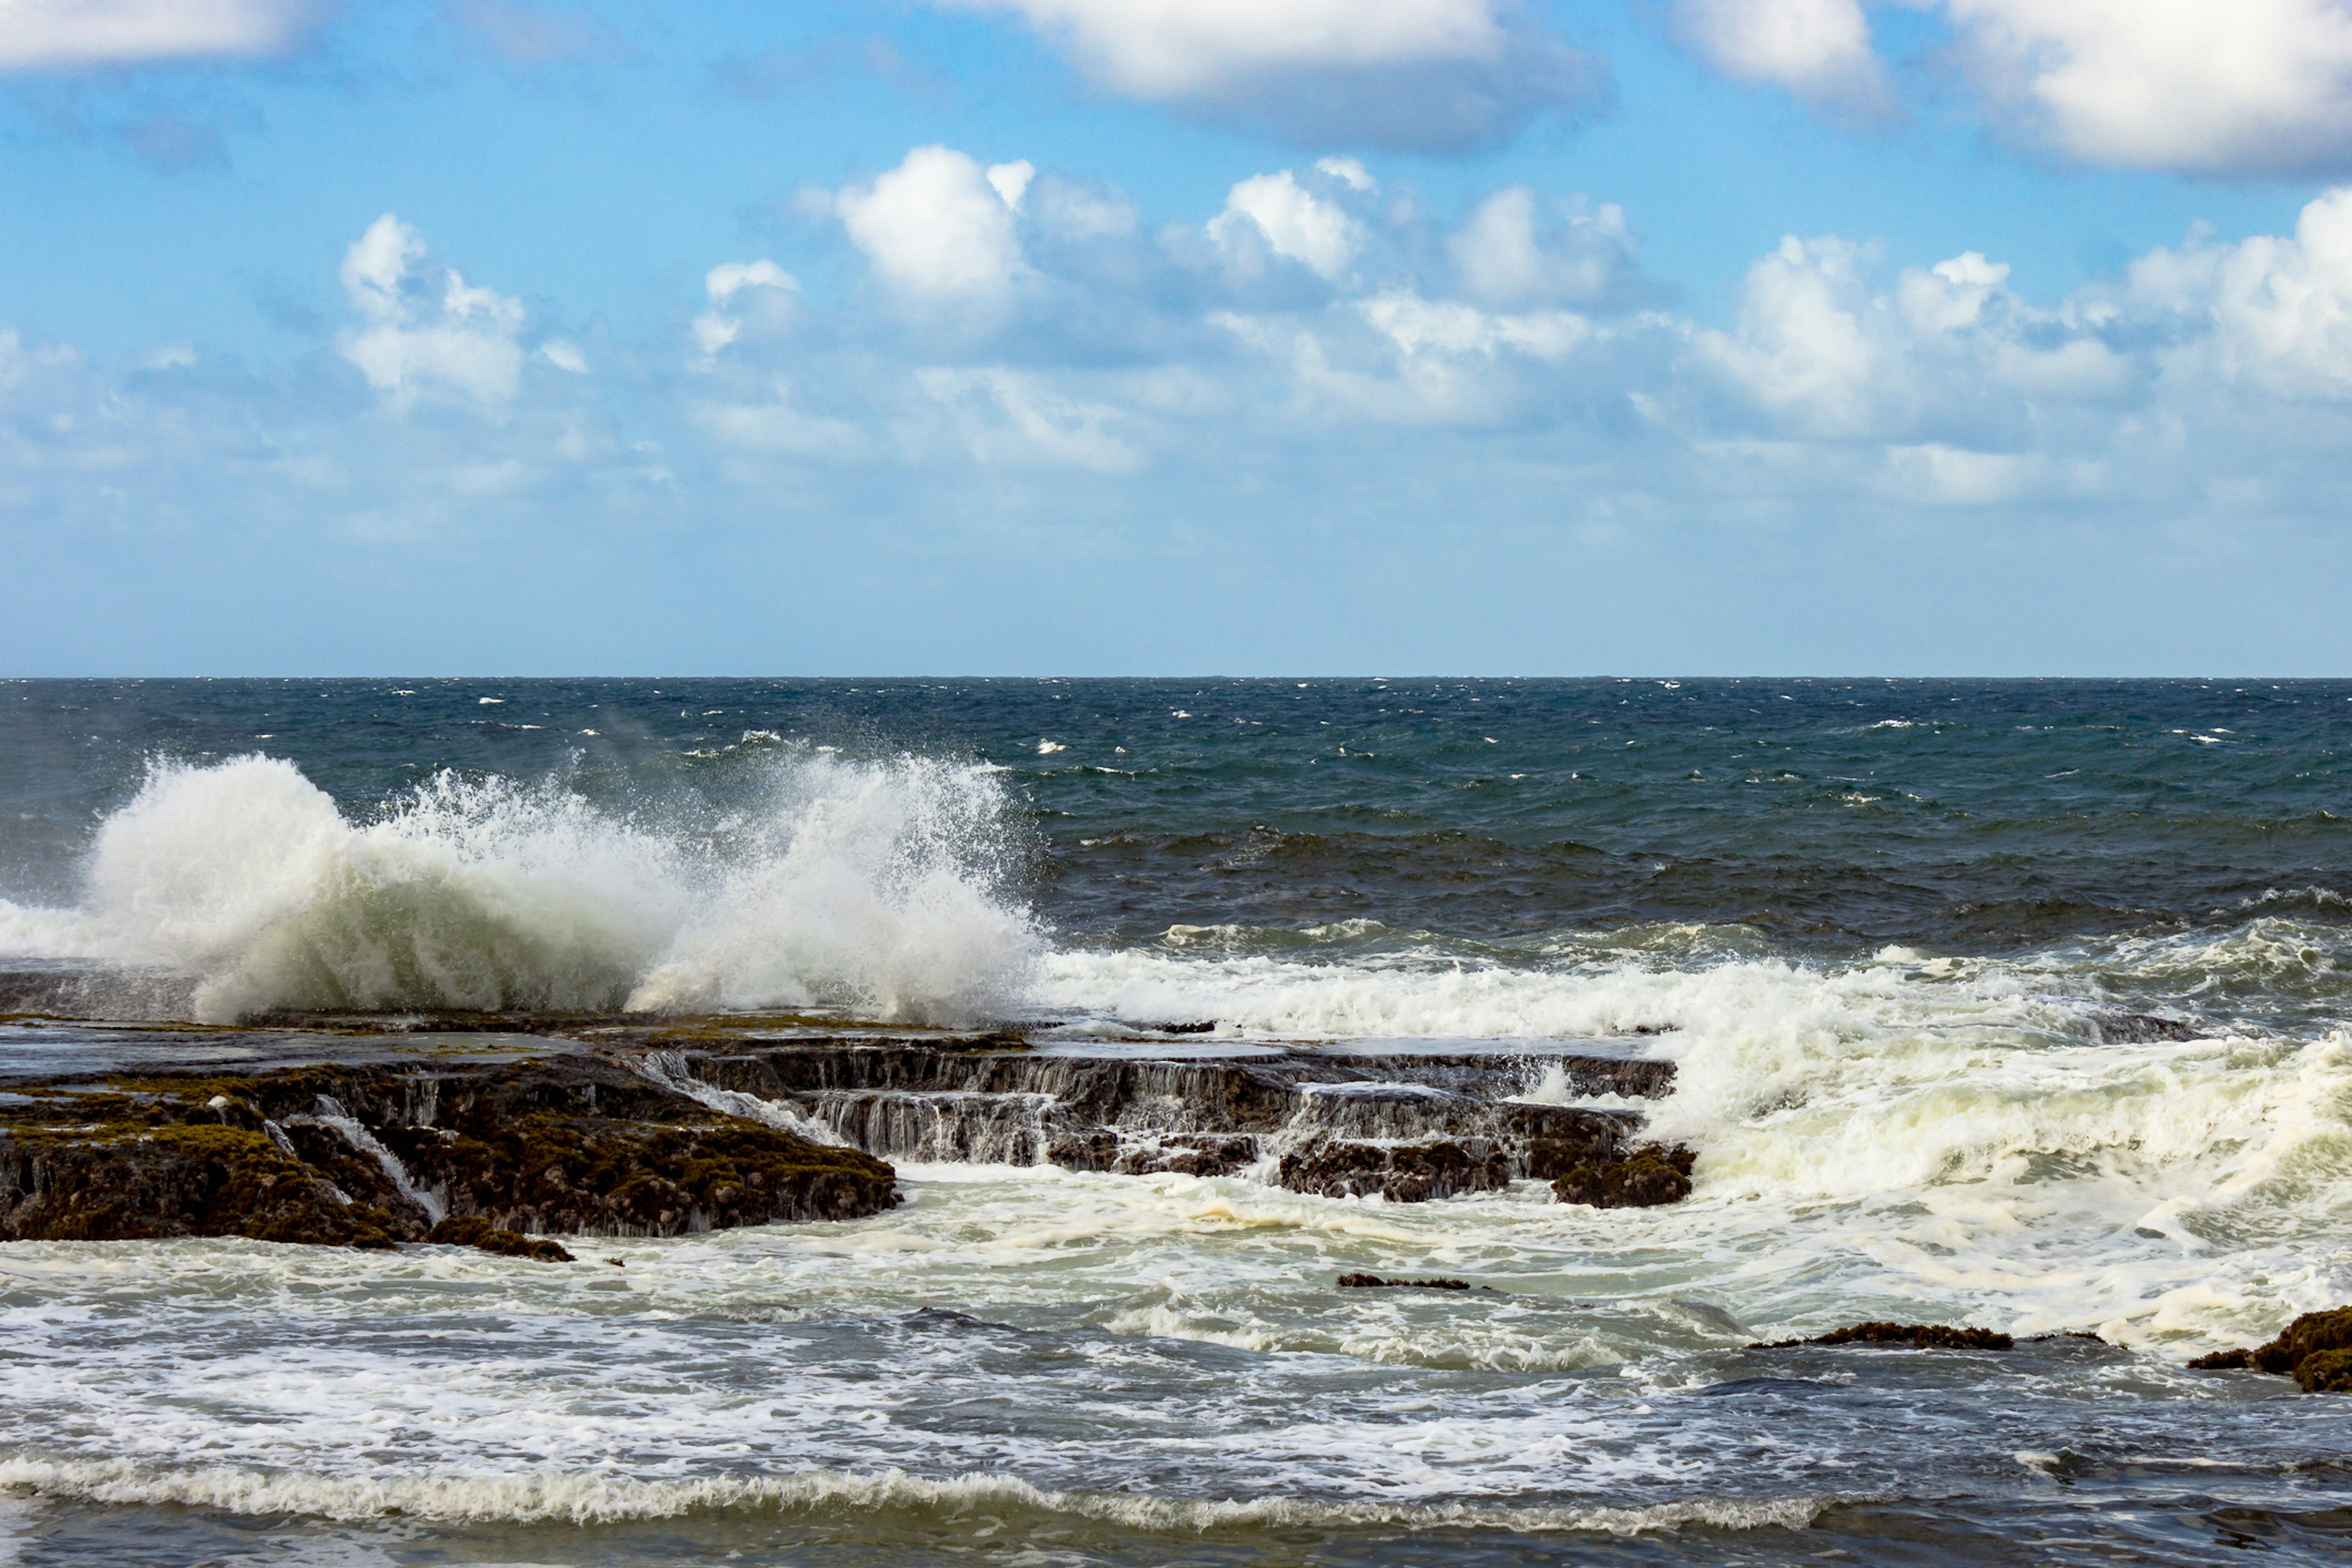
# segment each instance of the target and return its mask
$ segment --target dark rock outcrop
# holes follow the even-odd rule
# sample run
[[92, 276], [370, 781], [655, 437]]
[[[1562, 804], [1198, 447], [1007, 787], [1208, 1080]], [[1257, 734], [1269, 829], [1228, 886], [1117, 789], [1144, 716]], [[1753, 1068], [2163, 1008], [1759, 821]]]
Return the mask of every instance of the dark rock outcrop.
[[428, 1243], [468, 1247], [496, 1255], [548, 1262], [575, 1262], [574, 1256], [559, 1244], [542, 1237], [533, 1237], [493, 1226], [488, 1220], [476, 1214], [440, 1221], [422, 1238]]
[[2299, 1316], [2273, 1340], [2259, 1347], [2215, 1352], [2190, 1362], [2189, 1367], [2201, 1370], [2245, 1369], [2294, 1377], [2304, 1392], [2352, 1392], [2352, 1306]]
[[1604, 1172], [1589, 1183], [1616, 1205], [1668, 1202], [1688, 1193], [1689, 1153], [1669, 1149], [1627, 1164], [1624, 1145], [1642, 1120], [1628, 1110], [1530, 1102], [1517, 1098], [1538, 1079], [1556, 1070], [1572, 1093], [1657, 1098], [1672, 1089], [1672, 1062], [1593, 1055], [1279, 1053], [1184, 1058], [1177, 1046], [1162, 1059], [1024, 1050], [1003, 1042], [775, 1039], [656, 1031], [646, 1037], [656, 1071], [688, 1092], [749, 1097], [828, 1129], [845, 1142], [888, 1160], [1056, 1164], [1074, 1170], [1223, 1176], [1267, 1161], [1278, 1185], [1315, 1194], [1417, 1202], [1500, 1188], [1519, 1178], [1551, 1180], [1586, 1165]]
[[316, 1065], [231, 1077], [194, 1073], [21, 1084], [0, 1108], [0, 1240], [70, 1240], [236, 1236], [275, 1241], [382, 1248], [429, 1237], [552, 1260], [563, 1249], [518, 1233], [664, 1235], [774, 1221], [856, 1218], [895, 1204], [895, 1173], [884, 1161], [724, 1113], [650, 1081], [624, 1064], [588, 1054], [563, 1054], [511, 1063]]
[[[1341, 1289], [1398, 1289], [1450, 1291], [1470, 1291], [1473, 1288], [1466, 1281], [1448, 1277], [1435, 1277], [1420, 1279], [1391, 1279], [1365, 1273], [1351, 1273], [1339, 1277], [1335, 1284]], [[1483, 1291], [1491, 1288], [1480, 1287]]]
[[1691, 1192], [1695, 1152], [1682, 1146], [1648, 1144], [1634, 1149], [1620, 1158], [1580, 1162], [1562, 1170], [1551, 1184], [1559, 1201], [1604, 1208], [1654, 1206], [1678, 1202]]
[[1865, 1321], [1815, 1337], [1753, 1344], [1748, 1349], [1783, 1349], [1808, 1346], [1833, 1346], [1858, 1344], [1931, 1349], [2008, 1351], [2016, 1343], [2009, 1333], [1981, 1329], [1936, 1324], [1900, 1324], [1889, 1321]]

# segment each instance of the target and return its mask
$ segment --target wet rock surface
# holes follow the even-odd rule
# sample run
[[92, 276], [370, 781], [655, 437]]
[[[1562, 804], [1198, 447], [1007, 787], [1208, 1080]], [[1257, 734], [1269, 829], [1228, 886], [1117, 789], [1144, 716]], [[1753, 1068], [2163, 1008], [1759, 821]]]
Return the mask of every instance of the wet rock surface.
[[774, 1107], [887, 1160], [1053, 1164], [1126, 1174], [1228, 1175], [1245, 1171], [1299, 1193], [1419, 1202], [1495, 1190], [1525, 1177], [1550, 1181], [1583, 1168], [1607, 1207], [1671, 1202], [1689, 1193], [1690, 1151], [1630, 1146], [1643, 1121], [1638, 1112], [1521, 1099], [1540, 1082], [1556, 1082], [1567, 1095], [1656, 1099], [1672, 1090], [1673, 1064], [1648, 1058], [1555, 1052], [1388, 1054], [1268, 1049], [1187, 1059], [1180, 1044], [1153, 1058], [1022, 1047], [1000, 1036], [984, 1042], [687, 1040], [657, 1031], [649, 1039], [673, 1084]]
[[551, 1258], [562, 1249], [520, 1234], [661, 1235], [778, 1221], [856, 1218], [895, 1203], [895, 1173], [884, 1161], [724, 1113], [649, 1081], [625, 1061], [576, 1053], [520, 1062], [318, 1064], [228, 1076], [189, 1071], [16, 1082], [0, 1106], [0, 1240], [84, 1240], [236, 1236], [272, 1241], [380, 1248], [430, 1237], [523, 1257]]
[[[1691, 1192], [1695, 1152], [1680, 1145], [1647, 1144], [1630, 1150], [1622, 1157], [1583, 1158], [1572, 1145], [1547, 1147], [1545, 1160], [1558, 1160], [1563, 1167], [1551, 1184], [1558, 1201], [1604, 1208], [1656, 1206], [1679, 1201]], [[1603, 1156], [1614, 1151], [1602, 1147]]]
[[1838, 1346], [1853, 1344], [1930, 1349], [2002, 1351], [2013, 1349], [2015, 1342], [2009, 1333], [1981, 1329], [1937, 1324], [1903, 1324], [1887, 1321], [1865, 1321], [1815, 1337], [1755, 1344], [1749, 1349], [1785, 1349], [1813, 1346]]
[[676, 1021], [455, 1015], [425, 1017], [288, 1016], [240, 1030], [16, 1017], [0, 1027], [0, 1239], [224, 1235], [373, 1247], [417, 1241], [450, 1221], [480, 1219], [488, 1235], [663, 1235], [751, 1224], [859, 1217], [893, 1203], [891, 1161], [1039, 1164], [1125, 1175], [1247, 1176], [1307, 1194], [1420, 1202], [1493, 1191], [1522, 1179], [1546, 1180], [1604, 1206], [1673, 1201], [1689, 1191], [1690, 1152], [1634, 1143], [1643, 1118], [1622, 1103], [1671, 1091], [1673, 1064], [1635, 1056], [1547, 1050], [1370, 1053], [1202, 1041], [1033, 1046], [1017, 1035], [875, 1030], [852, 1034], [737, 1019]]
[[[1449, 1277], [1437, 1277], [1417, 1279], [1391, 1279], [1365, 1273], [1352, 1273], [1339, 1276], [1335, 1282], [1338, 1289], [1416, 1289], [1466, 1292], [1475, 1289], [1465, 1280]], [[1476, 1287], [1479, 1290], [1493, 1293], [1490, 1287]]]
[[2189, 1367], [2200, 1370], [2243, 1369], [2292, 1377], [2305, 1393], [2352, 1393], [2352, 1305], [2299, 1316], [2274, 1339], [2259, 1347], [2219, 1352], [2189, 1362]]

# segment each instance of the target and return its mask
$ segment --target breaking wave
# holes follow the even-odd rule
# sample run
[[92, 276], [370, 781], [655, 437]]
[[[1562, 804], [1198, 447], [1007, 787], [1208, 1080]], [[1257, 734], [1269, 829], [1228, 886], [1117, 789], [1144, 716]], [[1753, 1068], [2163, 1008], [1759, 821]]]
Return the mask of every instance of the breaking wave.
[[135, 797], [100, 826], [76, 909], [34, 909], [0, 901], [0, 953], [164, 970], [194, 977], [193, 1016], [225, 1023], [274, 1009], [676, 1010], [832, 1007], [886, 1020], [957, 1023], [992, 1014], [1020, 991], [1041, 944], [1033, 917], [1006, 889], [1004, 793], [977, 767], [912, 758], [859, 763], [820, 753], [784, 753], [772, 766], [755, 803], [709, 821], [680, 823], [614, 812], [562, 787], [440, 773], [370, 820], [353, 820], [290, 762], [255, 754], [203, 766], [156, 763]]
[[54, 1461], [0, 1459], [0, 1488], [114, 1503], [176, 1504], [247, 1514], [299, 1514], [350, 1521], [395, 1513], [435, 1521], [599, 1524], [725, 1510], [760, 1510], [816, 1514], [890, 1512], [942, 1518], [975, 1511], [1055, 1516], [1159, 1533], [1203, 1533], [1235, 1530], [1337, 1527], [1634, 1534], [1696, 1525], [1720, 1529], [1801, 1528], [1843, 1499], [1826, 1497], [1765, 1499], [1700, 1498], [1640, 1507], [1534, 1506], [1321, 1500], [1280, 1496], [1235, 1500], [1048, 1489], [1001, 1474], [972, 1474], [931, 1480], [894, 1469], [869, 1473], [816, 1470], [787, 1475], [652, 1480], [608, 1475], [540, 1472], [497, 1476], [333, 1477], [227, 1467], [153, 1469], [121, 1461]]

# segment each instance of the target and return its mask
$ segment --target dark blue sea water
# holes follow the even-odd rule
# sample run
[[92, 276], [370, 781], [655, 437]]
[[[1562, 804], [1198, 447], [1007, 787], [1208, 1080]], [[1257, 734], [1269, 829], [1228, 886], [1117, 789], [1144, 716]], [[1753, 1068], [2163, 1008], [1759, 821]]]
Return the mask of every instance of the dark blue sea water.
[[[0, 968], [113, 1015], [220, 1025], [289, 1011], [793, 1012], [909, 1026], [1015, 1023], [1063, 1048], [1131, 1045], [1178, 1021], [1205, 1047], [1528, 1049], [1571, 1041], [1673, 1058], [1680, 1075], [1653, 1129], [1700, 1151], [1693, 1197], [1664, 1210], [1590, 1212], [1528, 1190], [1415, 1206], [1307, 1197], [1237, 1178], [1121, 1178], [1010, 1167], [908, 1167], [908, 1206], [878, 1220], [629, 1244], [628, 1268], [588, 1280], [495, 1258], [381, 1258], [228, 1242], [0, 1247], [0, 1478], [19, 1562], [2206, 1563], [2230, 1552], [2310, 1562], [2352, 1554], [2352, 1405], [2182, 1363], [2352, 1296], [2352, 684], [2318, 682], [1442, 681], [28, 681], [0, 686]], [[1973, 1323], [2050, 1339], [2002, 1354], [1745, 1350], [1864, 1316]], [[1463, 1300], [1337, 1300], [1328, 1282], [1347, 1269], [1453, 1272], [1497, 1289]]]

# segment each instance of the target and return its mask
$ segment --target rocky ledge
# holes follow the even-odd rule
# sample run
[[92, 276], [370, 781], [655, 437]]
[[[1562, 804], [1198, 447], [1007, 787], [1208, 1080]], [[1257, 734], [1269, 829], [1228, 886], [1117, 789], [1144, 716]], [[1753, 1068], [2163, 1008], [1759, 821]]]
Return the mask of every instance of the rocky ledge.
[[1622, 1102], [1664, 1097], [1674, 1085], [1671, 1061], [1546, 1049], [1516, 1056], [1490, 1051], [1381, 1052], [1198, 1047], [1032, 1047], [1012, 1037], [930, 1041], [732, 1039], [669, 1029], [643, 1037], [646, 1071], [714, 1106], [821, 1133], [892, 1161], [1043, 1164], [1125, 1174], [1250, 1175], [1299, 1193], [1418, 1202], [1499, 1189], [1520, 1178], [1550, 1182], [1559, 1201], [1617, 1208], [1675, 1202], [1690, 1192], [1691, 1151], [1639, 1142], [1643, 1116]]
[[1561, 1201], [1609, 1207], [1674, 1202], [1689, 1192], [1690, 1151], [1640, 1142], [1639, 1102], [1671, 1091], [1671, 1063], [1598, 1052], [1358, 1052], [1192, 1041], [1031, 1044], [1018, 1037], [762, 1028], [757, 1020], [288, 1018], [237, 1031], [17, 1017], [0, 1021], [0, 1240], [233, 1236], [373, 1248], [428, 1240], [553, 1261], [569, 1256], [550, 1236], [662, 1236], [754, 1224], [863, 1217], [896, 1203], [892, 1161], [1045, 1164], [1117, 1174], [1246, 1175], [1302, 1193], [1417, 1202], [1496, 1190], [1522, 1178], [1549, 1182]]
[[0, 1239], [83, 1240], [240, 1236], [263, 1240], [382, 1248], [416, 1240], [454, 1241], [518, 1256], [559, 1258], [564, 1249], [522, 1234], [658, 1236], [769, 1222], [857, 1218], [896, 1203], [892, 1167], [874, 1157], [715, 1110], [607, 1058], [577, 1052], [514, 1062], [317, 1064], [231, 1075], [188, 1071], [18, 1082], [0, 1100]]

